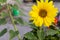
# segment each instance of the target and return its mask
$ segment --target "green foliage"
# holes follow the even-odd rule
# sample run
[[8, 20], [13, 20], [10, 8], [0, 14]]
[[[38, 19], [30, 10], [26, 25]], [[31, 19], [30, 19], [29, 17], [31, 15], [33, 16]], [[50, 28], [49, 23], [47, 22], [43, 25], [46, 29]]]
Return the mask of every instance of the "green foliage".
[[18, 6], [15, 4], [10, 6], [13, 8], [18, 9]]
[[[21, 17], [22, 15], [25, 15], [21, 12], [21, 10], [20, 11], [17, 5], [15, 5], [13, 6], [10, 4], [3, 5], [1, 6], [0, 4], [0, 10], [2, 10], [0, 14], [0, 16], [1, 18], [0, 18], [0, 25], [5, 24], [8, 22], [6, 21], [6, 17], [8, 17], [10, 15], [10, 16], [12, 20], [11, 20], [14, 27], [17, 27], [15, 26], [16, 24], [14, 24], [14, 19], [13, 19], [13, 16], [19, 16], [20, 15], [20, 12], [21, 12]], [[9, 40], [12, 40], [14, 37], [16, 37], [19, 33], [18, 31], [13, 31], [13, 30], [10, 30], [9, 33], [10, 34], [10, 39]], [[16, 21], [16, 23], [19, 23], [19, 24], [24, 24], [24, 21], [22, 20], [22, 18], [18, 18], [15, 20]], [[3, 36], [7, 32], [7, 29], [5, 29], [0, 32], [0, 37]], [[2, 12], [4, 10], [4, 7], [2, 8], [2, 6], [6, 6], [6, 11], [8, 11], [8, 14], [6, 14], [5, 12]], [[2, 3], [2, 4], [5, 3], [7, 0], [0, 0], [0, 3]], [[20, 39], [20, 36], [17, 37]], [[13, 16], [11, 16], [11, 12]], [[10, 8], [13, 8], [10, 10]], [[15, 29], [16, 30], [17, 28]], [[17, 1], [17, 0], [16, 1]], [[12, 7], [11, 6], [12, 6]], [[35, 37], [35, 36], [34, 37]]]
[[32, 29], [39, 29], [33, 24], [28, 24], [30, 25]]
[[39, 28], [35, 29], [34, 29], [30, 32], [26, 33], [24, 37], [26, 37], [23, 39], [28, 40], [44, 40], [45, 36], [45, 32], [41, 29], [37, 29]]
[[16, 23], [23, 25], [24, 25], [24, 22], [22, 18], [16, 18], [15, 23], [18, 24]]
[[6, 27], [5, 29], [3, 29], [0, 33], [0, 37], [4, 35], [7, 31]]
[[9, 17], [8, 16], [8, 14], [4, 12], [1, 12], [0, 16], [3, 18]]
[[0, 25], [8, 23], [7, 22], [5, 18], [1, 18], [3, 19], [0, 19]]
[[10, 35], [10, 40], [17, 36], [19, 33], [20, 32], [11, 30], [9, 31]]
[[30, 40], [37, 40], [37, 37], [31, 32], [29, 32], [25, 34], [25, 38], [28, 38]]
[[0, 3], [0, 11], [2, 7]]
[[19, 9], [20, 13], [20, 16], [26, 16], [26, 17], [28, 16], [24, 14], [22, 9]]
[[48, 29], [46, 33], [48, 35], [54, 35], [58, 33], [58, 31], [57, 30], [49, 29]]
[[0, 0], [1, 3], [3, 3], [7, 1], [8, 0]]
[[56, 35], [54, 36], [49, 36], [45, 37], [45, 39], [43, 40], [59, 40], [59, 39]]
[[37, 31], [37, 35], [39, 39], [40, 40], [44, 40], [45, 36], [45, 34], [43, 30], [39, 30]]
[[[28, 33], [32, 33], [30, 34], [26, 33], [24, 37], [24, 40], [31, 40], [28, 38], [31, 38], [31, 35], [34, 34], [34, 35], [37, 39], [35, 40], [60, 40], [60, 30], [59, 29], [55, 29], [51, 28], [46, 30], [45, 32], [44, 29], [45, 28], [40, 28], [40, 29], [33, 24], [29, 24], [33, 30]], [[52, 27], [51, 25], [50, 27]], [[32, 36], [32, 38], [33, 38], [33, 37]]]
[[60, 29], [56, 30], [58, 31], [57, 35], [59, 38], [60, 40]]
[[60, 40], [60, 36], [59, 38], [60, 34], [59, 36], [59, 30], [57, 29], [53, 30], [55, 29], [48, 29], [46, 33], [47, 35], [46, 37], [45, 35], [45, 40]]

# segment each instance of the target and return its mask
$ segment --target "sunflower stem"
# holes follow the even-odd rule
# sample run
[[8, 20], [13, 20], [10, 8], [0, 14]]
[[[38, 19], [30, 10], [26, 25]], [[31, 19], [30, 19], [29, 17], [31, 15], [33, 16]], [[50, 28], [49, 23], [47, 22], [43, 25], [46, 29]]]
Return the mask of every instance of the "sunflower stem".
[[52, 24], [53, 25], [55, 29], [59, 29], [56, 25]]
[[[10, 10], [10, 6], [8, 4], [7, 7], [11, 20], [12, 23], [14, 27], [15, 31], [19, 31], [18, 30], [14, 22], [15, 21], [12, 15]], [[18, 34], [18, 36], [19, 40], [21, 40], [20, 34]]]

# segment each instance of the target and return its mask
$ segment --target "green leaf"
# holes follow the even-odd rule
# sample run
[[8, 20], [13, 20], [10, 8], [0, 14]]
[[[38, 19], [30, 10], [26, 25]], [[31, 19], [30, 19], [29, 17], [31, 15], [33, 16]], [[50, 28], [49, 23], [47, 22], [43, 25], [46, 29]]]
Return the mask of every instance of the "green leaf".
[[37, 40], [37, 37], [31, 32], [27, 32], [29, 33], [26, 33], [24, 37], [30, 40]]
[[31, 28], [35, 29], [39, 29], [33, 24], [28, 24], [32, 27]]
[[22, 18], [17, 18], [15, 22], [16, 23], [20, 24], [24, 24], [24, 22]]
[[7, 1], [8, 0], [0, 0], [1, 3], [3, 3]]
[[0, 5], [0, 11], [2, 8], [1, 3]]
[[37, 35], [39, 39], [40, 40], [44, 40], [45, 36], [45, 34], [43, 30], [41, 29], [39, 30], [37, 30]]
[[0, 14], [2, 18], [4, 18], [8, 16], [8, 14], [4, 12], [3, 12]]
[[7, 22], [5, 18], [1, 18], [3, 19], [0, 19], [0, 25], [8, 23]]
[[6, 27], [5, 29], [3, 29], [0, 33], [0, 37], [4, 35], [7, 31]]
[[9, 32], [10, 34], [10, 39], [12, 39], [18, 35], [20, 33], [17, 31], [10, 30]]
[[49, 29], [48, 29], [46, 33], [48, 34], [46, 35], [54, 35], [58, 33], [58, 31], [57, 30]]
[[22, 9], [20, 7], [19, 12], [20, 10], [20, 16], [24, 16], [28, 17], [28, 16], [24, 14]]
[[56, 30], [59, 32], [57, 34], [59, 38], [60, 38], [60, 29]]
[[51, 37], [51, 40], [60, 40], [55, 37]]
[[17, 9], [18, 9], [18, 5], [15, 4], [10, 7]]

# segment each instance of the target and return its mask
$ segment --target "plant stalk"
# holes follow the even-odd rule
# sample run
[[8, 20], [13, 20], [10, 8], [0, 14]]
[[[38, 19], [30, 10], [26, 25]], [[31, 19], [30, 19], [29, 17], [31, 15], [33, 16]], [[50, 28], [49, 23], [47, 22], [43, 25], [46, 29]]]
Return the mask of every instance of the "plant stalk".
[[[8, 4], [7, 8], [8, 8], [9, 15], [11, 19], [11, 21], [14, 27], [15, 31], [19, 31], [18, 30], [14, 22], [15, 21], [12, 15], [10, 10], [10, 6]], [[20, 34], [18, 34], [18, 36], [19, 40], [21, 40]]]

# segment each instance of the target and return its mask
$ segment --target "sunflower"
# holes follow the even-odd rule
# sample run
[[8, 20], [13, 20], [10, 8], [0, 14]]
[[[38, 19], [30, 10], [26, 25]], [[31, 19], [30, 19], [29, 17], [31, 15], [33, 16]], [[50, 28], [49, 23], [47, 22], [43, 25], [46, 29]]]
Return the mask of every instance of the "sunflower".
[[41, 1], [37, 1], [37, 5], [34, 4], [32, 7], [32, 9], [29, 13], [30, 17], [30, 20], [33, 20], [33, 22], [36, 26], [41, 27], [43, 25], [49, 27], [49, 25], [51, 25], [53, 21], [54, 23], [54, 18], [56, 17], [58, 10], [58, 9], [54, 7], [53, 2], [54, 1], [44, 0], [39, 0]]

